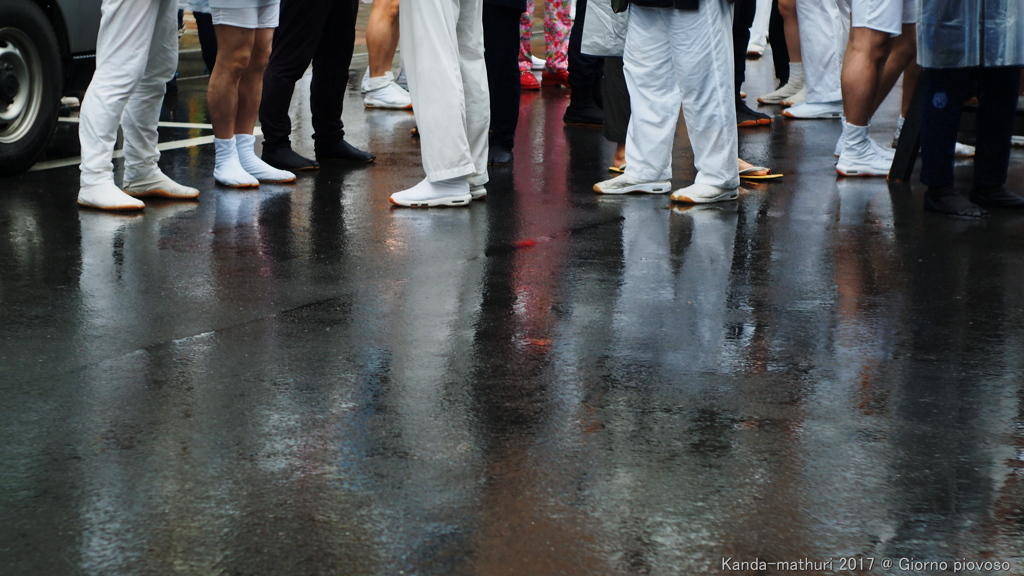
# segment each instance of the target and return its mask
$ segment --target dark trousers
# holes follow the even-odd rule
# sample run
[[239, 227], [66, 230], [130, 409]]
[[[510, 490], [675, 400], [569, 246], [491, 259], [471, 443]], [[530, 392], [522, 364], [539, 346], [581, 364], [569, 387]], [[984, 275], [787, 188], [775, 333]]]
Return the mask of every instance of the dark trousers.
[[211, 13], [195, 12], [193, 13], [197, 26], [197, 31], [201, 49], [201, 54], [208, 74], [212, 73], [216, 61], [217, 51], [217, 43], [216, 36]]
[[771, 46], [774, 67], [776, 76], [780, 82], [780, 86], [785, 85], [788, 81], [790, 72], [789, 67], [790, 57], [786, 40], [784, 21], [778, 9], [778, 0], [773, 0], [772, 5], [769, 23], [769, 42]]
[[484, 3], [482, 15], [483, 19], [485, 59], [489, 86], [491, 142], [512, 150], [515, 133], [518, 122], [521, 89], [520, 85], [518, 61], [520, 42], [520, 20], [523, 10]]
[[746, 53], [750, 37], [750, 30], [756, 14], [756, 0], [735, 0], [734, 4], [733, 37], [734, 59], [734, 92], [736, 99], [739, 99], [740, 90], [745, 78]]
[[606, 57], [604, 65], [603, 90], [604, 114], [603, 135], [608, 140], [620, 144], [625, 143], [627, 131], [631, 113], [630, 98], [624, 75], [622, 57]]
[[259, 116], [265, 140], [264, 147], [278, 148], [290, 146], [291, 121], [288, 112], [295, 85], [312, 62], [313, 72], [310, 90], [310, 105], [315, 141], [329, 145], [343, 138], [344, 132], [342, 120], [343, 103], [355, 41], [355, 26], [359, 0], [282, 0], [280, 7], [280, 23], [274, 34], [272, 52], [264, 78], [264, 85]]
[[930, 187], [952, 187], [954, 183], [954, 151], [964, 103], [971, 88], [977, 85], [979, 104], [976, 117], [976, 156], [974, 162], [974, 185], [979, 188], [998, 187], [1006, 183], [1020, 80], [1020, 67], [996, 67], [992, 68], [927, 69], [928, 86], [922, 116], [921, 139], [921, 182]]
[[575, 19], [570, 33], [568, 52], [568, 63], [569, 83], [571, 88], [570, 101], [569, 107], [587, 107], [594, 104], [601, 106], [600, 84], [603, 73], [603, 65], [602, 58], [582, 54], [581, 49], [587, 2], [586, 0], [578, 0]]

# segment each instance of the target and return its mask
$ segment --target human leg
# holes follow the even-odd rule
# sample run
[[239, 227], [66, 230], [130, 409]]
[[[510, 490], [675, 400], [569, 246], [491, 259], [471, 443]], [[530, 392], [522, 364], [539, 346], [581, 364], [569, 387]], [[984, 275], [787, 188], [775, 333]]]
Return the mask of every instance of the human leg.
[[[1005, 185], [1009, 163], [1011, 144], [1015, 122], [1020, 73], [1020, 67], [988, 67], [980, 69], [979, 105], [976, 118], [978, 139], [974, 170], [974, 183], [975, 191], [971, 199], [983, 203], [994, 204], [992, 197]], [[1024, 202], [1013, 201], [1012, 207], [1024, 207]], [[1007, 191], [1000, 195], [1012, 194]], [[1004, 201], [999, 205], [1008, 206]]]
[[846, 46], [848, 22], [841, 5], [845, 0], [807, 0], [797, 2], [796, 6], [799, 22], [800, 42], [806, 91], [805, 102], [783, 112], [784, 116], [795, 118], [838, 118], [842, 111], [841, 71], [843, 54]]
[[178, 41], [175, 15], [176, 3], [172, 0], [160, 0], [160, 11], [153, 30], [146, 66], [142, 79], [128, 101], [122, 114], [121, 122], [124, 139], [123, 151], [125, 160], [124, 178], [126, 183], [136, 182], [153, 176], [159, 172], [158, 161], [161, 155], [157, 147], [159, 139], [157, 128], [166, 84], [175, 74], [177, 66]]
[[323, 32], [327, 16], [333, 4], [333, 0], [282, 0], [280, 6], [280, 21], [273, 37], [273, 47], [264, 76], [263, 90], [259, 112], [259, 119], [264, 136], [263, 159], [275, 167], [288, 170], [300, 170], [317, 168], [318, 164], [312, 160], [304, 158], [292, 151], [290, 142], [291, 122], [289, 110], [296, 82], [305, 72], [313, 58]]
[[520, 73], [529, 73], [532, 68], [532, 44], [533, 22], [535, 10], [535, 4], [534, 0], [526, 0], [526, 9], [522, 14], [520, 18], [520, 36], [519, 67]]
[[[272, 167], [257, 157], [254, 150], [255, 138], [253, 134], [260, 104], [264, 74], [271, 51], [274, 27], [266, 27], [255, 30], [254, 46], [249, 62], [249, 66], [243, 74], [239, 84], [238, 109], [235, 122], [235, 132], [234, 139], [239, 160], [242, 167], [247, 173], [261, 182], [278, 183], [295, 181], [296, 177], [293, 173]], [[277, 10], [277, 6], [272, 5], [263, 9]]]
[[[403, 206], [464, 205], [470, 203], [469, 178], [480, 173], [476, 163], [479, 147], [476, 142], [477, 129], [471, 137], [467, 129], [467, 104], [461, 59], [463, 51], [475, 58], [478, 52], [482, 66], [482, 34], [463, 41], [480, 43], [479, 47], [461, 44], [458, 35], [461, 11], [464, 7], [463, 0], [433, 0], [407, 3], [400, 12], [401, 43], [421, 141], [421, 154], [426, 178], [414, 187], [391, 195], [391, 202]], [[473, 0], [477, 21], [482, 23], [479, 0]], [[486, 144], [486, 127], [483, 140]]]
[[626, 137], [630, 116], [630, 98], [623, 70], [623, 59], [619, 57], [606, 57], [604, 65], [603, 99], [605, 106], [605, 122], [602, 130], [605, 138], [617, 144], [616, 152], [613, 158], [612, 167], [619, 168], [625, 164], [625, 147]]
[[[114, 183], [112, 155], [122, 114], [130, 98], [143, 78], [147, 67], [156, 23], [161, 14], [160, 5], [146, 0], [103, 0], [102, 15], [97, 41], [96, 70], [82, 103], [79, 132], [82, 154], [79, 203], [95, 207], [117, 209], [141, 209], [144, 204], [123, 195]], [[104, 201], [109, 196], [110, 202]]]
[[371, 78], [384, 77], [386, 72], [390, 71], [398, 44], [399, 33], [398, 24], [399, 0], [374, 0], [366, 30], [366, 41]]
[[[779, 88], [758, 98], [760, 103], [790, 105], [802, 103], [806, 92], [803, 64], [801, 53], [798, 17], [796, 11], [796, 0], [777, 0], [778, 17], [773, 16], [770, 35], [776, 72], [781, 84]], [[784, 42], [777, 41], [784, 37]]]
[[975, 69], [935, 69], [928, 70], [928, 83], [921, 121], [921, 182], [928, 187], [924, 199], [924, 206], [926, 210], [966, 217], [983, 217], [986, 212], [966, 199], [954, 189], [954, 148], [967, 89], [976, 73]]
[[582, 32], [585, 24], [587, 0], [577, 0], [577, 17], [573, 24], [569, 41], [568, 64], [568, 82], [571, 88], [570, 102], [563, 117], [564, 122], [571, 125], [598, 126], [604, 122], [603, 111], [599, 102], [601, 77], [603, 73], [602, 58], [588, 55], [582, 53]]
[[483, 8], [484, 50], [489, 90], [491, 136], [489, 146], [489, 164], [510, 164], [513, 159], [512, 153], [515, 131], [518, 123], [520, 96], [518, 57], [519, 45], [519, 12], [514, 8], [485, 4]]
[[162, 173], [158, 165], [160, 153], [157, 147], [159, 141], [158, 126], [166, 82], [175, 75], [177, 66], [178, 42], [176, 19], [172, 17], [176, 7], [174, 0], [160, 0], [161, 10], [156, 22], [143, 78], [129, 100], [122, 114], [122, 130], [124, 137], [124, 191], [135, 198], [158, 197], [173, 199], [196, 199], [200, 193], [198, 189], [178, 184]]
[[396, 82], [391, 69], [399, 38], [398, 23], [399, 0], [375, 0], [367, 27], [366, 37], [369, 60], [367, 75], [363, 80], [364, 104], [367, 108], [376, 108], [405, 110], [411, 108], [411, 100], [407, 91]]
[[322, 34], [312, 61], [313, 70], [310, 88], [310, 105], [317, 160], [340, 160], [365, 163], [374, 161], [375, 156], [352, 146], [344, 140], [345, 133], [342, 119], [344, 96], [348, 81], [348, 72], [354, 49], [356, 20], [358, 9], [358, 0], [332, 0], [323, 25], [326, 33]]
[[724, 2], [701, 2], [698, 12], [674, 11], [671, 17], [672, 56], [682, 102], [682, 106], [697, 171], [695, 184], [703, 190], [693, 189], [683, 195], [673, 194], [673, 199], [687, 198], [691, 201], [732, 199], [739, 184], [737, 161], [738, 149], [735, 109], [731, 104], [733, 74], [730, 47], [731, 33], [730, 16]]
[[682, 96], [675, 77], [672, 57], [671, 30], [668, 10], [634, 6], [630, 10], [630, 16], [623, 59], [625, 78], [631, 100], [631, 112], [626, 137], [626, 176], [642, 181], [669, 181], [672, 175], [671, 168], [672, 151]]
[[567, 0], [545, 0], [544, 11], [544, 27], [546, 51], [545, 56], [546, 62], [545, 69], [546, 75], [542, 75], [542, 85], [567, 85], [568, 54], [570, 38], [570, 31], [573, 25], [570, 15], [570, 6]]

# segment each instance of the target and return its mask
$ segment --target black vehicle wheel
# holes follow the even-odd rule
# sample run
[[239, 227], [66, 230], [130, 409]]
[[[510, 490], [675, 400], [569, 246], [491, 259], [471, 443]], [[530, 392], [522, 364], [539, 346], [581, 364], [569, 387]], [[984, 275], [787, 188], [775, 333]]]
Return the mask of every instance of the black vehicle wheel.
[[29, 169], [43, 151], [55, 127], [61, 92], [62, 67], [58, 44], [50, 22], [39, 7], [27, 0], [0, 0], [0, 173], [19, 173]]

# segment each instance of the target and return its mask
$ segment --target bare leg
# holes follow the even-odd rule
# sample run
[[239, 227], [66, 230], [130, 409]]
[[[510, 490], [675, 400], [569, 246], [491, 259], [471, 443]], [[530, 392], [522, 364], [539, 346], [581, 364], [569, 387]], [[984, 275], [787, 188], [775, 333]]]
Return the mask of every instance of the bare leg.
[[257, 118], [261, 100], [264, 74], [271, 51], [274, 29], [257, 29], [249, 63], [239, 82], [237, 112], [234, 125], [234, 134], [253, 134], [255, 123]]
[[616, 150], [613, 157], [613, 166], [620, 167], [626, 163], [625, 154], [625, 143], [623, 142], [621, 143], [616, 143]]
[[875, 107], [875, 102], [881, 83], [882, 72], [886, 58], [890, 51], [891, 39], [888, 33], [861, 27], [851, 28], [849, 41], [842, 69], [842, 89], [844, 110], [848, 123], [857, 126], [867, 126]]
[[796, 0], [779, 0], [778, 8], [784, 22], [786, 42], [790, 57], [790, 62], [802, 62], [799, 32], [799, 26], [796, 8]]
[[239, 87], [243, 76], [248, 69], [256, 35], [255, 30], [223, 25], [216, 25], [215, 30], [218, 42], [218, 52], [216, 64], [210, 78], [208, 92], [208, 106], [215, 137], [221, 139], [232, 139], [235, 133], [235, 126], [239, 105]]
[[375, 0], [370, 14], [366, 32], [367, 49], [369, 56], [369, 63], [370, 77], [376, 78], [384, 76], [386, 72], [390, 71], [399, 40], [399, 24], [398, 20], [399, 6], [399, 0]]
[[904, 24], [900, 36], [892, 40], [892, 48], [882, 70], [880, 81], [871, 112], [872, 116], [889, 93], [901, 75], [905, 73], [903, 91], [903, 107], [900, 113], [904, 115], [909, 104], [909, 100], [916, 85], [916, 80], [921, 68], [916, 64], [916, 24]]

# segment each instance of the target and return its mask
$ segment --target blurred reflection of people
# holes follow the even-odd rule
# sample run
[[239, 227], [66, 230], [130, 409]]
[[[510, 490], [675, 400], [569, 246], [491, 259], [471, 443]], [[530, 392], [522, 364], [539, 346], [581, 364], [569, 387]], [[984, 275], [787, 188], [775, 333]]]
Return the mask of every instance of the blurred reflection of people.
[[[319, 167], [318, 161], [337, 160], [367, 163], [375, 159], [374, 155], [356, 148], [347, 142], [341, 117], [354, 45], [358, 0], [281, 0], [280, 24], [274, 35], [274, 46], [264, 78], [263, 95], [259, 115], [264, 137], [262, 160], [277, 168], [291, 171], [315, 169]], [[303, 76], [311, 62], [313, 67], [310, 89], [310, 104], [314, 134], [316, 161], [304, 157], [293, 151], [289, 137], [291, 130], [289, 109], [296, 82]]]
[[[125, 211], [145, 209], [140, 197], [161, 197], [173, 199], [196, 199], [200, 190], [176, 183], [162, 173], [158, 165], [158, 124], [167, 82], [173, 78], [176, 71], [178, 46], [176, 0], [102, 0], [102, 17], [97, 39], [96, 70], [82, 103], [79, 133], [82, 153], [79, 205], [106, 210]], [[124, 137], [124, 191], [114, 183], [112, 156], [120, 124]]]
[[421, 139], [421, 152], [426, 178], [412, 188], [391, 194], [390, 200], [394, 205], [419, 207], [468, 205], [473, 198], [486, 195], [488, 144], [488, 131], [490, 120], [487, 75], [484, 57], [482, 0], [420, 0], [404, 4], [400, 13], [401, 48]]

